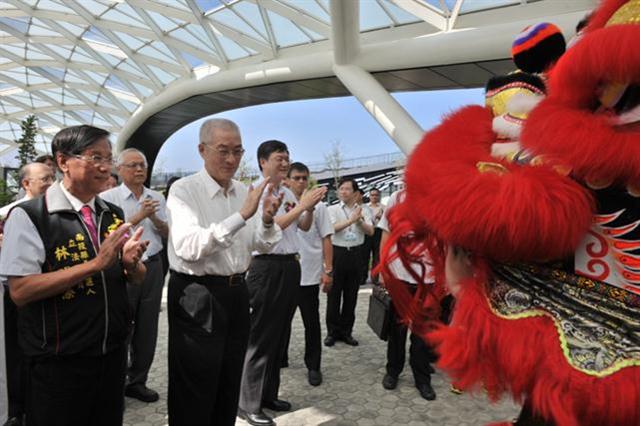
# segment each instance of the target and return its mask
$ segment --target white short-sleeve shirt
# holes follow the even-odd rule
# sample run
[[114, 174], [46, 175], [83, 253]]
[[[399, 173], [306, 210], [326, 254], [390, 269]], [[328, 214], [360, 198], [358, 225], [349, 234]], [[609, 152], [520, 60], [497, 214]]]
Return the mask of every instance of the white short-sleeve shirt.
[[[123, 183], [116, 187], [108, 190], [100, 194], [101, 198], [119, 207], [123, 210], [125, 216], [125, 220], [128, 221], [141, 210], [143, 201], [148, 198], [160, 202], [156, 217], [162, 221], [167, 223], [166, 202], [163, 196], [158, 192], [145, 187], [140, 198], [137, 199], [131, 190]], [[145, 218], [136, 227], [143, 227], [143, 233], [141, 239], [149, 241], [149, 245], [143, 257], [144, 260], [159, 253], [163, 249], [162, 237], [149, 217]]]
[[[344, 247], [355, 247], [364, 244], [365, 235], [364, 231], [358, 224], [352, 224], [340, 231], [333, 234], [332, 239], [333, 245]], [[330, 218], [332, 225], [349, 219], [353, 210], [358, 206], [356, 205], [350, 208], [343, 202], [333, 205], [328, 208]], [[373, 226], [370, 209], [363, 208], [362, 213], [365, 223]]]
[[313, 221], [309, 231], [298, 230], [300, 250], [301, 276], [301, 286], [315, 285], [320, 283], [323, 270], [323, 250], [322, 239], [333, 234], [334, 230], [330, 220], [326, 205], [321, 202], [316, 205], [313, 215]]

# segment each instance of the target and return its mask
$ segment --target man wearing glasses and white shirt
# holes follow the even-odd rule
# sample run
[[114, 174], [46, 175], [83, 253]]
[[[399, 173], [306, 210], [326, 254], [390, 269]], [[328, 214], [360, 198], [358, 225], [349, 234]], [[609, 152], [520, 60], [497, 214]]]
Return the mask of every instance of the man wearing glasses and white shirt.
[[352, 331], [355, 320], [355, 312], [359, 287], [361, 279], [361, 247], [364, 242], [365, 235], [373, 235], [374, 230], [372, 219], [362, 207], [356, 203], [358, 188], [357, 182], [351, 178], [345, 178], [338, 183], [338, 194], [341, 202], [328, 208], [330, 218], [335, 232], [332, 237], [333, 249], [333, 286], [328, 296], [326, 318], [328, 334], [324, 342], [325, 346], [333, 346], [338, 339], [351, 346], [358, 346], [358, 341], [352, 337]]
[[[333, 252], [331, 237], [334, 231], [328, 215], [327, 207], [320, 201], [314, 209], [311, 227], [308, 231], [298, 230], [301, 271], [301, 279], [296, 302], [290, 316], [292, 321], [296, 310], [299, 306], [305, 330], [305, 344], [304, 361], [308, 371], [308, 383], [313, 386], [318, 386], [322, 383], [321, 362], [321, 350], [322, 346], [319, 307], [319, 292], [328, 293], [332, 284]], [[289, 187], [299, 200], [308, 188], [309, 178], [309, 169], [304, 163], [296, 162], [291, 164], [289, 171]], [[290, 326], [289, 333], [284, 349], [287, 356], [290, 337]]]
[[127, 374], [127, 384], [124, 395], [146, 402], [156, 402], [159, 398], [158, 393], [146, 386], [149, 370], [153, 362], [157, 338], [158, 324], [164, 278], [160, 253], [163, 247], [162, 238], [168, 237], [168, 229], [165, 200], [161, 194], [144, 186], [147, 176], [147, 161], [145, 155], [134, 147], [122, 151], [118, 157], [116, 165], [117, 171], [123, 182], [120, 186], [115, 187], [100, 194], [101, 198], [118, 206], [123, 210], [127, 222], [131, 223], [134, 229], [140, 227], [144, 229], [142, 239], [150, 242], [143, 259], [147, 272], [142, 285], [127, 285], [127, 291], [134, 323], [129, 350], [130, 359]]
[[168, 293], [169, 340], [169, 380], [168, 399], [169, 423], [173, 425], [204, 425], [231, 426], [235, 424], [243, 363], [249, 335], [249, 298], [244, 274], [250, 265], [252, 251], [267, 252], [283, 237], [278, 225], [274, 223], [274, 216], [280, 205], [280, 198], [267, 195], [262, 202], [262, 215], [255, 216], [263, 191], [272, 192], [267, 178], [253, 190], [233, 179], [244, 153], [239, 129], [234, 122], [224, 119], [211, 119], [202, 124], [198, 150], [204, 161], [204, 168], [200, 172], [176, 181], [171, 188], [167, 202], [170, 226], [168, 256], [171, 270]]

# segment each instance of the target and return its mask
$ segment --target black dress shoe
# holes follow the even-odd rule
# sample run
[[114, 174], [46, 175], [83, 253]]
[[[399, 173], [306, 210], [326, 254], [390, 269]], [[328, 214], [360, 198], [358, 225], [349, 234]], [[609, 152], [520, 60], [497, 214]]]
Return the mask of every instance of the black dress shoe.
[[396, 388], [398, 382], [398, 378], [390, 375], [386, 373], [382, 381], [382, 383], [383, 387], [388, 390], [392, 390]]
[[292, 407], [290, 403], [287, 401], [281, 400], [275, 399], [277, 400], [269, 401], [263, 401], [262, 403], [262, 407], [275, 411], [290, 411]]
[[337, 339], [333, 336], [331, 335], [327, 335], [327, 336], [324, 340], [324, 345], [328, 347], [334, 346], [336, 342]]
[[309, 370], [308, 373], [308, 381], [310, 385], [315, 386], [319, 386], [322, 382], [323, 378], [321, 372], [316, 370]]
[[4, 426], [23, 426], [24, 422], [23, 424], [22, 416], [16, 416], [9, 418], [4, 424]]
[[353, 346], [358, 346], [359, 344], [359, 342], [350, 335], [342, 337], [342, 341], [348, 345]]
[[137, 399], [143, 402], [151, 403], [159, 400], [159, 394], [155, 391], [146, 387], [145, 385], [141, 384], [133, 384], [125, 387], [125, 396]]
[[275, 426], [275, 423], [272, 418], [260, 411], [256, 413], [248, 413], [240, 409], [238, 411], [238, 416], [245, 421], [251, 425], [256, 426]]
[[421, 396], [426, 400], [427, 400], [431, 401], [436, 399], [436, 394], [431, 384], [425, 383], [427, 384], [422, 384], [416, 385], [416, 386], [419, 391]]

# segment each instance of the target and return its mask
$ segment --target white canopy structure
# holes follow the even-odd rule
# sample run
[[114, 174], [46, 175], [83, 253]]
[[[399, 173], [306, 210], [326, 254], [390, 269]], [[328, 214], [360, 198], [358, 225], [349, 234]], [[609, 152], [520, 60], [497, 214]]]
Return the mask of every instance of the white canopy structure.
[[[479, 86], [487, 77], [472, 78], [477, 68], [491, 74], [504, 69], [513, 37], [528, 24], [544, 21], [555, 22], [570, 36], [576, 23], [596, 4], [595, 0], [5, 0], [0, 2], [0, 156], [15, 148], [14, 140], [21, 136], [20, 121], [30, 113], [39, 117], [40, 143], [47, 143], [60, 128], [80, 124], [92, 124], [115, 133], [119, 147], [141, 144], [140, 130], [159, 112], [197, 96], [217, 93], [217, 109], [189, 106], [179, 110], [180, 118], [153, 137], [152, 158], [171, 131], [207, 113], [250, 104], [298, 98], [354, 94], [405, 152], [410, 150], [422, 130], [388, 94], [388, 90], [420, 90], [447, 87]], [[294, 92], [304, 86], [272, 86], [268, 85], [306, 81], [304, 94]], [[224, 103], [236, 94], [236, 102]], [[387, 74], [402, 69], [405, 74]], [[249, 91], [260, 86], [263, 92]]]

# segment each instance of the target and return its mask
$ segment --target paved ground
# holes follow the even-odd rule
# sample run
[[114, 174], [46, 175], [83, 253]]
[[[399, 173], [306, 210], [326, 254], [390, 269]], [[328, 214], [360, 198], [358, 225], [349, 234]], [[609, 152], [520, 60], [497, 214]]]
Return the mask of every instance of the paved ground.
[[[414, 386], [408, 364], [395, 391], [384, 390], [381, 385], [386, 357], [386, 345], [377, 338], [365, 323], [370, 289], [364, 286], [360, 291], [354, 335], [360, 342], [359, 347], [351, 347], [339, 342], [332, 348], [323, 347], [323, 364], [324, 383], [318, 387], [310, 387], [306, 380], [306, 369], [303, 362], [304, 332], [300, 315], [295, 316], [289, 356], [291, 366], [283, 371], [280, 397], [293, 403], [293, 412], [283, 414], [270, 412], [280, 426], [331, 425], [347, 426], [388, 425], [415, 425], [474, 426], [515, 417], [519, 408], [510, 402], [489, 406], [484, 396], [458, 395], [450, 393], [448, 379], [438, 372], [432, 379], [438, 398], [431, 402], [423, 400]], [[166, 310], [163, 310], [157, 351], [148, 386], [160, 392], [161, 400], [153, 404], [147, 404], [127, 398], [127, 407], [124, 419], [125, 425], [165, 425], [167, 421], [166, 393], [167, 383], [167, 325]], [[324, 316], [325, 302], [324, 296], [320, 306]], [[245, 426], [245, 422], [238, 420], [235, 426]]]

